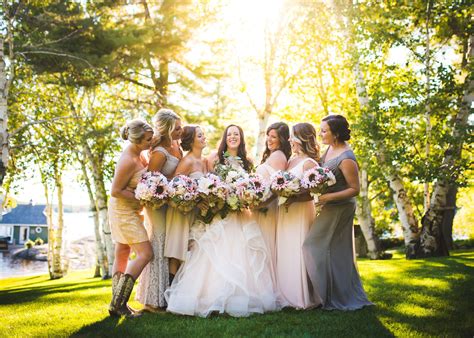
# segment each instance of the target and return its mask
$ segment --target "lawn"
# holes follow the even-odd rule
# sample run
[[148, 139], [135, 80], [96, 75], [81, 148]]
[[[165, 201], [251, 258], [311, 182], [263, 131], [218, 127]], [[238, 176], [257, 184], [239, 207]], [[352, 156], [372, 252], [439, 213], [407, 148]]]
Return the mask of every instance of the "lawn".
[[[213, 316], [207, 319], [164, 314], [147, 314], [137, 319], [115, 319], [108, 316], [107, 305], [110, 300], [110, 282], [91, 277], [92, 271], [74, 272], [59, 280], [50, 281], [46, 275], [0, 280], [0, 336], [10, 337], [41, 336], [180, 336], [326, 336], [330, 337], [343, 336], [427, 336], [472, 337], [474, 333], [474, 250], [454, 252], [451, 257], [408, 261], [396, 253], [393, 259], [385, 261], [359, 260], [359, 267], [366, 291], [376, 306], [352, 312], [312, 310], [308, 311], [285, 310], [280, 312], [243, 318], [233, 318], [226, 316]], [[139, 307], [137, 303], [131, 302], [134, 306]]]

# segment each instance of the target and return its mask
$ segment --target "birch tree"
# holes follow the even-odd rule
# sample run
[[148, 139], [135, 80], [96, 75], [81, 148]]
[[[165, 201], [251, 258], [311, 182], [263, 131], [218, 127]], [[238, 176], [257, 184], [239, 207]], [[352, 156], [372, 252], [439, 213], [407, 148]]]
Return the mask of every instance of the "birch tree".
[[474, 98], [474, 74], [473, 70], [474, 52], [474, 35], [471, 33], [468, 37], [468, 44], [464, 43], [462, 68], [465, 78], [463, 86], [464, 88], [459, 110], [453, 121], [452, 128], [452, 140], [445, 152], [443, 160], [440, 166], [440, 173], [434, 185], [433, 192], [429, 208], [422, 218], [422, 226], [419, 245], [417, 255], [423, 257], [430, 256], [447, 255], [448, 251], [446, 243], [443, 238], [443, 231], [442, 226], [447, 204], [447, 197], [451, 184], [456, 181], [459, 176], [459, 164], [464, 143], [467, 138], [468, 132], [468, 118], [472, 110], [472, 106]]

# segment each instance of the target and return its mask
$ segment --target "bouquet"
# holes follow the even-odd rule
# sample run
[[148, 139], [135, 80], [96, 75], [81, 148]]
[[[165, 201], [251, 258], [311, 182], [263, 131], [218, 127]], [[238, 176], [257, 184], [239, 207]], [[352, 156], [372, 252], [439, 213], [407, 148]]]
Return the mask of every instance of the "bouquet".
[[157, 209], [164, 205], [167, 201], [168, 197], [168, 181], [164, 175], [157, 171], [153, 172], [146, 171], [142, 176], [139, 181], [135, 190], [135, 196], [140, 202], [143, 205]]
[[330, 169], [317, 166], [304, 172], [304, 175], [301, 181], [301, 186], [306, 189], [308, 189], [315, 202], [318, 204], [319, 196], [326, 191], [328, 187], [334, 185], [336, 182], [335, 176]]
[[296, 195], [300, 190], [300, 180], [290, 172], [282, 171], [280, 170], [273, 174], [271, 178], [270, 188], [272, 192], [279, 196], [278, 205], [281, 205], [285, 203], [289, 197]]
[[228, 188], [216, 174], [208, 173], [197, 180], [197, 191], [198, 197], [197, 202], [197, 206], [200, 210], [200, 214], [203, 218], [204, 222], [210, 223], [215, 215], [221, 211], [225, 206], [228, 193]]
[[169, 183], [168, 187], [169, 193], [169, 204], [180, 211], [185, 214], [193, 210], [197, 203], [198, 193], [198, 186], [196, 181], [185, 175], [178, 175], [172, 179]]
[[248, 208], [256, 207], [257, 206], [264, 201], [269, 197], [270, 193], [269, 187], [264, 183], [263, 179], [260, 175], [256, 174], [251, 174], [246, 177], [239, 180], [235, 183], [235, 188], [236, 194], [240, 200], [242, 206]]

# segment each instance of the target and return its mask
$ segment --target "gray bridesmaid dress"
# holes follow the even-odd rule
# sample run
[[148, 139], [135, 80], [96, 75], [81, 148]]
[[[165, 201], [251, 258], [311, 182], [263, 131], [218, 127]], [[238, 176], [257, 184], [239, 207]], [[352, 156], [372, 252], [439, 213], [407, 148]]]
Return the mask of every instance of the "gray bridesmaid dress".
[[[355, 198], [327, 203], [315, 220], [303, 244], [303, 250], [307, 271], [314, 289], [321, 297], [323, 301], [323, 309], [355, 310], [373, 304], [368, 299], [362, 285], [356, 265], [353, 246], [353, 222], [356, 205]], [[336, 177], [336, 184], [329, 188], [327, 192], [337, 192], [347, 189], [347, 183], [339, 166], [344, 159], [356, 160], [353, 150], [347, 150], [331, 160], [324, 162], [326, 154], [322, 158], [322, 166], [330, 169]]]

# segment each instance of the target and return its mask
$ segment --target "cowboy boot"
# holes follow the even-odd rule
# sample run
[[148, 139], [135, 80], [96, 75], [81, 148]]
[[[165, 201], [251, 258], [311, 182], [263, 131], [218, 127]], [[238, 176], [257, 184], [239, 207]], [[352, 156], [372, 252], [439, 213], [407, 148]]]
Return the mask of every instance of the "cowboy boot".
[[[123, 274], [123, 272], [118, 271], [116, 272], [115, 272], [112, 278], [112, 297], [113, 297], [116, 291], [118, 283], [120, 279], [120, 278]], [[132, 308], [128, 305], [127, 306], [130, 311], [135, 313], [139, 312], [139, 311]]]
[[141, 313], [138, 313], [129, 308], [127, 304], [131, 294], [134, 286], [135, 280], [131, 275], [127, 274], [122, 274], [119, 280], [109, 307], [109, 314], [112, 316], [124, 316], [133, 318], [141, 315]]

